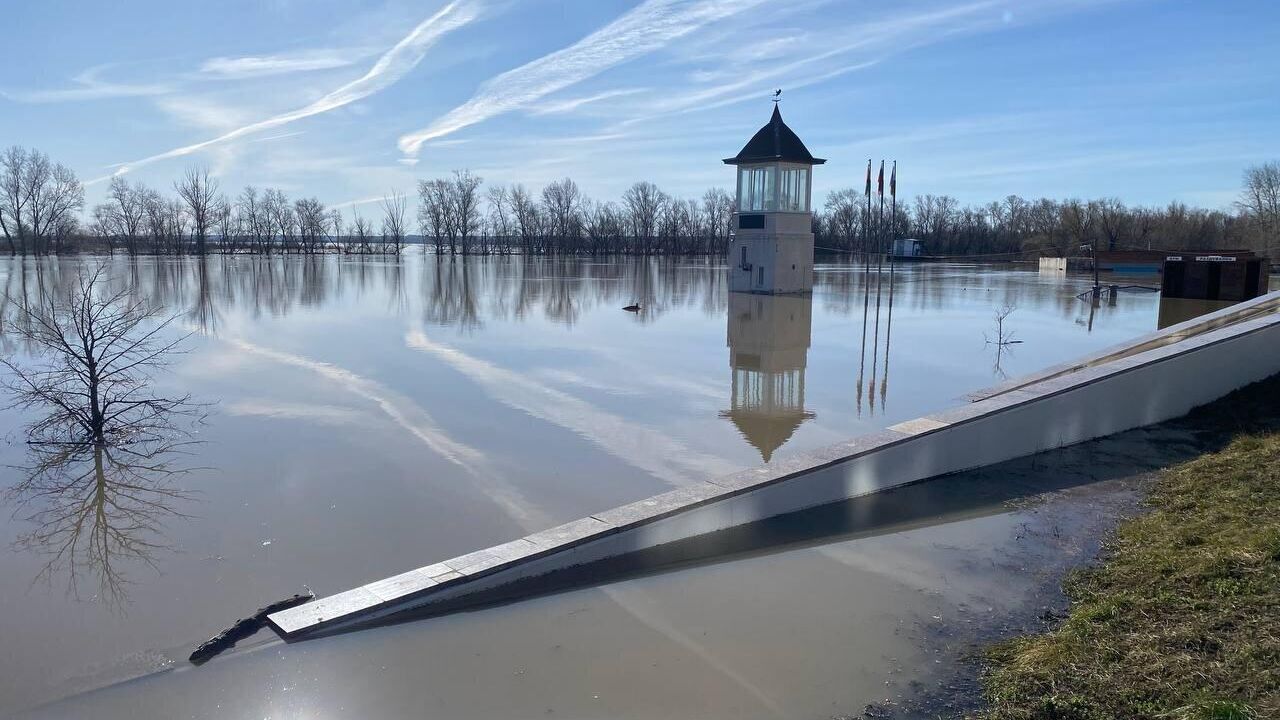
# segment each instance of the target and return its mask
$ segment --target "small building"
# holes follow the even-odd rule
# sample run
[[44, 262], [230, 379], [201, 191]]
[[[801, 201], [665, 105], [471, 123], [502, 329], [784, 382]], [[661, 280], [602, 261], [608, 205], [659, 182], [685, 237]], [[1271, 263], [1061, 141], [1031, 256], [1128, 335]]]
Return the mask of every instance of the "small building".
[[1250, 254], [1246, 256], [1235, 254], [1220, 254], [1216, 253], [1190, 253], [1166, 256], [1163, 261], [1162, 298], [1178, 298], [1202, 300], [1242, 301], [1254, 298], [1268, 291], [1267, 260]]
[[906, 258], [904, 259], [918, 258], [924, 254], [924, 241], [919, 239], [905, 238], [897, 238], [893, 240], [892, 255], [896, 258]]
[[812, 291], [814, 244], [811, 208], [811, 169], [826, 161], [814, 157], [799, 138], [783, 121], [776, 103], [770, 121], [755, 134], [736, 156], [722, 161], [737, 167], [735, 234], [729, 247], [729, 288], [731, 292], [778, 293], [806, 293]]
[[[1100, 272], [1121, 273], [1161, 273], [1166, 255], [1170, 252], [1166, 250], [1139, 250], [1098, 250], [1097, 255], [1098, 268]], [[1221, 256], [1242, 257], [1253, 256], [1253, 251], [1233, 249], [1231, 250], [1215, 250], [1212, 254]]]

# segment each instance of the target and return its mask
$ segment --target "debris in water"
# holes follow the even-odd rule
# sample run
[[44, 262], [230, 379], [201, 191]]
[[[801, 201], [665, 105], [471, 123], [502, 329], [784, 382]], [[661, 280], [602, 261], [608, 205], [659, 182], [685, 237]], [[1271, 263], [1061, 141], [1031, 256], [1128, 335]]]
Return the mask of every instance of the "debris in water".
[[272, 613], [297, 606], [313, 600], [316, 595], [307, 587], [306, 593], [293, 596], [261, 608], [254, 615], [240, 620], [227, 629], [198, 646], [189, 656], [189, 660], [196, 665], [200, 665], [225, 650], [235, 645], [237, 641], [253, 634], [265, 624], [267, 616]]

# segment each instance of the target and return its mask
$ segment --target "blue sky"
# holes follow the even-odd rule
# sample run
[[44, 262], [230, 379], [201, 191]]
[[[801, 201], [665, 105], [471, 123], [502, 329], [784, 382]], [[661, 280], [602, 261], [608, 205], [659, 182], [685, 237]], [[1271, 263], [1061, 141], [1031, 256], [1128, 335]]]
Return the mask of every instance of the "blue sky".
[[646, 178], [681, 196], [732, 183], [732, 169], [722, 165], [768, 117], [772, 88], [784, 88], [783, 115], [816, 155], [830, 159], [815, 175], [815, 192], [861, 183], [867, 157], [898, 159], [901, 194], [945, 193], [973, 203], [1015, 193], [1028, 197], [1117, 196], [1131, 203], [1162, 204], [1174, 199], [1211, 207], [1229, 206], [1246, 165], [1280, 157], [1280, 4], [1266, 0], [901, 0], [875, 3], [858, 0], [379, 0], [248, 0], [208, 3], [139, 0], [117, 3], [47, 1], [11, 3], [0, 83], [0, 145], [35, 146], [70, 166], [87, 182], [90, 203], [100, 201], [106, 178], [117, 172], [166, 190], [188, 165], [208, 165], [231, 195], [248, 183], [376, 212], [359, 202], [459, 168], [470, 168], [490, 182], [522, 182], [534, 187], [568, 175], [595, 197], [615, 198], [632, 182]]

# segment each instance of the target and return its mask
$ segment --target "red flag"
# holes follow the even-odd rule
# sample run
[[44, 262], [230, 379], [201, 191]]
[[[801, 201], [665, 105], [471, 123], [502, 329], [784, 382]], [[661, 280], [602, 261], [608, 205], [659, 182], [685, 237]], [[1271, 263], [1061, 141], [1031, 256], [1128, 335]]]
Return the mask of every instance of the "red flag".
[[890, 180], [890, 192], [892, 197], [896, 198], [896, 162], [895, 160], [892, 170]]
[[883, 196], [884, 182], [884, 162], [883, 159], [878, 173], [877, 184], [877, 194]]
[[870, 197], [871, 193], [872, 162], [869, 158], [867, 167], [866, 178], [865, 193], [867, 197]]

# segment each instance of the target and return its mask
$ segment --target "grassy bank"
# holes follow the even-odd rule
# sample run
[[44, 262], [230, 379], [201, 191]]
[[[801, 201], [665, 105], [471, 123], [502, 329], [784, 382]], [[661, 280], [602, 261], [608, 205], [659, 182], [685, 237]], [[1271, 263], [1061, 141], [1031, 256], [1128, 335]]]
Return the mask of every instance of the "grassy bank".
[[[978, 717], [991, 719], [1198, 718], [1280, 718], [1280, 431], [1258, 432], [1255, 426], [1216, 452], [1163, 472], [1150, 491], [1150, 512], [1125, 522], [1108, 542], [1102, 562], [1072, 576], [1065, 587], [1072, 603], [1068, 617], [1053, 631], [1008, 642], [993, 650], [985, 684], [990, 706]], [[1276, 383], [1268, 383], [1267, 392], [1252, 394], [1251, 419], [1277, 412], [1274, 406], [1262, 409], [1253, 403], [1273, 397]]]

